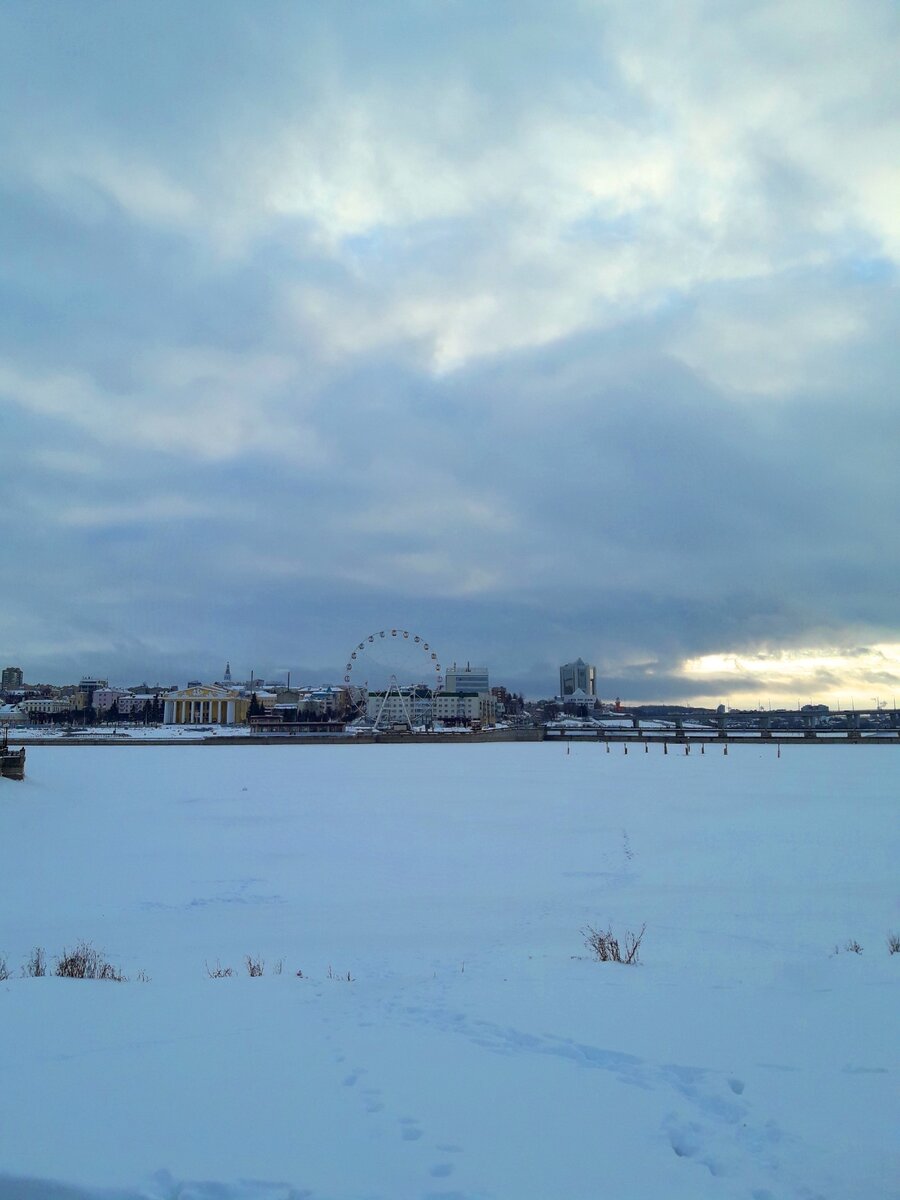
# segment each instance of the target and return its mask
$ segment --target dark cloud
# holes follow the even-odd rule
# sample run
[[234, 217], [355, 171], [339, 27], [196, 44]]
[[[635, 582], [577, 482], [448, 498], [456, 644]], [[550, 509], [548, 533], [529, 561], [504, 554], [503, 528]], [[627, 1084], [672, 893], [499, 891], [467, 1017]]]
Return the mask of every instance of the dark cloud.
[[[0, 625], [0, 655], [45, 678], [215, 675], [227, 657], [256, 669], [335, 678], [358, 637], [389, 624], [420, 630], [448, 658], [489, 661], [495, 675], [532, 694], [552, 691], [558, 661], [580, 654], [601, 666], [604, 691], [647, 700], [739, 686], [734, 675], [685, 676], [682, 663], [702, 656], [900, 642], [893, 592], [900, 568], [891, 499], [898, 450], [895, 411], [898, 245], [883, 163], [900, 142], [888, 66], [898, 34], [879, 3], [863, 5], [845, 34], [869, 62], [833, 57], [829, 32], [818, 58], [803, 40], [808, 18], [695, 22], [692, 44], [661, 10], [630, 22], [573, 6], [551, 16], [537, 5], [363, 6], [100, 4], [80, 8], [45, 2], [4, 11], [1, 142], [9, 162], [0, 196], [0, 486], [8, 560], [17, 564]], [[843, 667], [814, 674], [816, 687], [837, 687]], [[894, 677], [862, 658], [882, 686]]]

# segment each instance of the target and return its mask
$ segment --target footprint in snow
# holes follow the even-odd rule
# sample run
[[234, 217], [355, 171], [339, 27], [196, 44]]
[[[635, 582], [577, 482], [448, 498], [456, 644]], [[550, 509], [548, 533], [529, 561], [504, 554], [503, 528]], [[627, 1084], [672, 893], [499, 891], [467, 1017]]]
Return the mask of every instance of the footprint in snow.
[[398, 1121], [402, 1127], [401, 1132], [401, 1138], [405, 1141], [418, 1141], [423, 1135], [423, 1131], [414, 1117], [402, 1117]]
[[720, 1163], [708, 1154], [700, 1155], [704, 1148], [704, 1130], [697, 1122], [681, 1123], [670, 1121], [668, 1129], [668, 1136], [671, 1147], [677, 1157], [694, 1160], [704, 1167], [715, 1177], [725, 1173]]
[[368, 1113], [377, 1113], [384, 1110], [384, 1105], [380, 1098], [381, 1094], [381, 1089], [377, 1088], [366, 1088], [362, 1090], [362, 1094], [365, 1098], [365, 1111]]
[[668, 1132], [669, 1142], [677, 1157], [692, 1158], [700, 1151], [700, 1141], [699, 1137], [700, 1129], [699, 1125], [693, 1123], [685, 1125], [671, 1125]]
[[745, 1084], [742, 1080], [735, 1078], [729, 1078], [727, 1082], [729, 1087], [734, 1094], [739, 1095], [743, 1094], [745, 1088]]

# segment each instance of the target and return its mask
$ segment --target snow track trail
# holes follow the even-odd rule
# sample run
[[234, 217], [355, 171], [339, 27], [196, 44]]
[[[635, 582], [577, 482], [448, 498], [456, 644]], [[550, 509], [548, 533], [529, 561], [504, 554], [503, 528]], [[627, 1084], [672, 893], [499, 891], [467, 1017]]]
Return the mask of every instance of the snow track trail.
[[[11, 975], [0, 983], [0, 1200], [631, 1200], [898, 1200], [898, 955], [889, 955], [884, 938], [900, 921], [896, 876], [900, 753], [882, 747], [776, 755], [742, 746], [727, 756], [610, 755], [580, 744], [563, 757], [544, 746], [324, 748], [305, 756], [275, 747], [134, 750], [34, 748], [29, 778], [0, 815], [6, 862], [0, 948]], [[86, 937], [132, 979], [131, 983], [21, 977], [19, 967], [39, 944], [49, 959]], [[631, 932], [647, 924], [639, 966], [594, 962], [584, 944], [585, 927]], [[246, 958], [261, 962], [262, 976], [248, 976]], [[857, 938], [862, 954], [840, 949]]]

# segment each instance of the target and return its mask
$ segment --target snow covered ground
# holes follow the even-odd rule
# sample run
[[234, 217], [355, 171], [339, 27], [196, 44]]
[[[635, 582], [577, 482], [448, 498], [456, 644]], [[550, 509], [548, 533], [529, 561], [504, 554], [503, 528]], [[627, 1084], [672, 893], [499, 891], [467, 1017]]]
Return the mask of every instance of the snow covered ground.
[[[900, 954], [889, 956], [885, 935], [899, 929], [900, 753], [894, 746], [732, 747], [688, 754], [598, 745], [497, 744], [439, 746], [31, 747], [25, 783], [0, 780], [0, 837], [4, 849], [0, 949], [13, 974], [0, 988], [0, 1199], [295, 1200], [705, 1200], [871, 1200], [900, 1196], [898, 1033]], [[123, 984], [19, 976], [19, 968], [37, 944], [54, 956], [87, 938], [133, 979]], [[579, 932], [587, 925], [636, 932], [647, 922], [639, 967], [595, 963]], [[246, 955], [266, 960], [262, 978], [247, 976]], [[235, 975], [209, 978], [217, 962]]]
[[15, 726], [10, 729], [9, 738], [11, 745], [19, 742], [30, 743], [42, 740], [55, 741], [64, 737], [75, 742], [83, 740], [95, 741], [100, 740], [114, 742], [124, 740], [204, 740], [214, 736], [241, 737], [253, 736], [251, 728], [247, 725], [216, 726], [208, 725], [159, 725], [123, 724], [118, 726], [102, 725], [69, 728], [52, 724]]

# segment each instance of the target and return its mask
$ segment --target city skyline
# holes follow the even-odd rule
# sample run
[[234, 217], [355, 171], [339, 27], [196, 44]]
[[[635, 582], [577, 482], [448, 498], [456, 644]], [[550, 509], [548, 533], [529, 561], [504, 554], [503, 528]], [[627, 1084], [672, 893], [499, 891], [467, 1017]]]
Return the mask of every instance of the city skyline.
[[717, 5], [470, 4], [147, 3], [66, 5], [40, 0], [0, 11], [0, 260], [0, 470], [6, 578], [0, 616], [0, 658], [43, 682], [70, 681], [91, 670], [117, 679], [213, 677], [227, 658], [266, 675], [338, 681], [353, 643], [390, 620], [420, 631], [447, 655], [490, 664], [492, 677], [531, 697], [553, 691], [560, 664], [579, 656], [597, 666], [597, 694], [636, 702], [866, 702], [900, 692], [899, 547], [891, 501], [899, 445], [896, 409], [900, 184], [900, 14], [890, 2]]
[[[897, 694], [890, 685], [892, 681], [879, 676], [876, 670], [856, 686], [823, 691], [804, 686], [812, 681], [812, 671], [805, 680], [796, 674], [797, 662], [781, 664], [782, 682], [777, 681], [779, 663], [762, 660], [763, 667], [774, 672], [775, 686], [742, 689], [731, 685], [743, 667], [751, 679], [754, 663], [719, 663], [715, 679], [724, 686], [718, 691], [666, 695], [649, 691], [639, 696], [629, 696], [614, 677], [590, 676], [598, 701], [622, 700], [628, 704], [686, 704], [708, 709], [722, 703], [744, 709], [793, 708], [820, 702], [838, 709], [897, 708]], [[279, 667], [271, 670], [250, 667], [245, 674], [240, 666], [232, 670], [230, 660], [218, 669], [190, 671], [182, 663], [167, 676], [154, 679], [152, 686], [148, 672], [93, 674], [116, 687], [183, 686], [192, 682], [231, 684], [232, 676], [236, 686], [340, 687], [344, 668]], [[444, 677], [430, 678], [427, 662], [418, 673], [409, 661], [402, 667], [384, 657], [374, 660], [372, 670], [361, 673], [356, 682], [378, 689], [388, 685], [392, 672], [403, 686], [421, 683], [440, 686]], [[559, 664], [549, 672], [546, 680], [531, 687], [522, 685], [517, 674], [504, 676], [487, 667], [496, 684], [531, 701], [565, 695], [560, 685], [563, 669], [576, 664]], [[22, 686], [75, 686], [86, 677], [82, 670], [71, 677], [30, 679], [26, 670]], [[457, 665], [455, 661], [447, 668], [452, 674]], [[760, 675], [762, 684], [773, 677]], [[863, 670], [872, 662], [863, 658]], [[594, 667], [581, 663], [590, 672]]]

